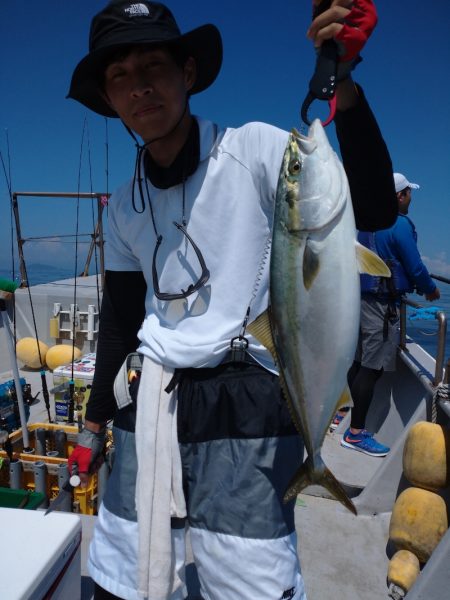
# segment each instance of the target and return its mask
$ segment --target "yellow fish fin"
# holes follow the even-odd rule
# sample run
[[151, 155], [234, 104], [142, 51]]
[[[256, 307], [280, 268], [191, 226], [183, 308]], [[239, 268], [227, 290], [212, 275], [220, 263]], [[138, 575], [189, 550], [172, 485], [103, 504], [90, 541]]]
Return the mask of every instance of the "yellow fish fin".
[[268, 309], [262, 313], [252, 322], [247, 327], [247, 331], [252, 335], [264, 346], [269, 350], [275, 362], [277, 362], [277, 358], [275, 346], [273, 338], [271, 324], [270, 320], [269, 309]]
[[282, 369], [280, 367], [272, 332], [270, 317], [270, 307], [262, 313], [252, 322], [247, 327], [247, 331], [257, 339], [262, 344], [268, 349], [272, 356], [275, 363], [279, 369], [279, 381], [282, 394], [287, 404], [292, 421], [301, 434], [302, 430], [300, 422], [293, 407], [289, 392]]
[[320, 456], [314, 459], [309, 456], [292, 478], [284, 495], [283, 502], [286, 503], [292, 500], [306, 487], [312, 484], [323, 486], [326, 489], [349, 510], [355, 515], [357, 514], [356, 508], [343, 486], [335, 477], [323, 462]]
[[336, 411], [343, 407], [348, 406], [352, 404], [352, 400], [349, 388], [350, 387], [346, 386], [338, 400], [336, 407]]
[[257, 339], [262, 344], [268, 349], [272, 356], [275, 363], [279, 369], [279, 381], [282, 394], [287, 404], [292, 421], [301, 434], [302, 430], [300, 422], [293, 407], [293, 405], [282, 369], [280, 367], [272, 332], [270, 317], [270, 307], [262, 313], [252, 322], [247, 327], [247, 331]]
[[356, 240], [356, 254], [359, 273], [365, 273], [385, 277], [390, 277], [391, 274], [390, 270], [384, 261], [376, 254], [358, 242]]

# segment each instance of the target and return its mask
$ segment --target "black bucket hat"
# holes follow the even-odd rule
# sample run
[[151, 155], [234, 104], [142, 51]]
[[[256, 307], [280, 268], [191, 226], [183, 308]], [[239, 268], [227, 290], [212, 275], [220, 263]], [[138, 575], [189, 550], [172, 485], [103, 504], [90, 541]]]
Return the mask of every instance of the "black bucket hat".
[[100, 115], [111, 117], [119, 117], [103, 98], [99, 79], [109, 56], [122, 47], [139, 44], [160, 45], [175, 45], [183, 50], [187, 56], [192, 56], [196, 63], [197, 79], [189, 93], [194, 94], [202, 91], [211, 85], [218, 75], [222, 62], [222, 43], [220, 33], [214, 25], [206, 24], [182, 35], [170, 10], [162, 4], [145, 0], [136, 3], [122, 0], [113, 0], [100, 12], [92, 20], [89, 39], [89, 54], [80, 61], [73, 73], [69, 92], [67, 98], [75, 99]]

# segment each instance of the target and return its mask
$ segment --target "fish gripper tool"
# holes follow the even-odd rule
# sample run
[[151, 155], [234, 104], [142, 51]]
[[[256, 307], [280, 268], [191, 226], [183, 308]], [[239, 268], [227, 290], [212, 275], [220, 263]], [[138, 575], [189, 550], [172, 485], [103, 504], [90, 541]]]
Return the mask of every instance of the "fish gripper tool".
[[337, 80], [338, 48], [335, 40], [326, 40], [323, 43], [318, 54], [314, 73], [309, 83], [309, 89], [301, 108], [301, 119], [308, 125], [312, 124], [308, 116], [308, 111], [312, 103], [316, 100], [324, 100], [328, 101], [330, 111], [327, 119], [321, 123], [326, 126], [334, 119], [336, 111], [336, 84]]

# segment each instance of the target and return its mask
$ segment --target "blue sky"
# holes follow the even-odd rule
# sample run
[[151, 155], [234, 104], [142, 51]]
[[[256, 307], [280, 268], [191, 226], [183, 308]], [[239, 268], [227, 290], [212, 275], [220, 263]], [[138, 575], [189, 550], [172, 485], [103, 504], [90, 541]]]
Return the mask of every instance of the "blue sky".
[[[2, 81], [0, 99], [0, 149], [9, 169], [6, 131], [9, 139], [13, 191], [77, 191], [80, 170], [81, 191], [106, 191], [106, 128], [108, 132], [109, 191], [131, 177], [134, 160], [134, 145], [117, 120], [105, 120], [65, 97], [74, 67], [86, 53], [90, 20], [106, 3], [102, 0], [26, 0], [0, 3], [0, 48]], [[355, 72], [355, 78], [363, 87], [375, 113], [391, 153], [394, 168], [422, 186], [414, 195], [410, 215], [418, 228], [420, 252], [433, 273], [450, 276], [450, 113], [449, 109], [450, 87], [448, 74], [450, 61], [450, 5], [447, 0], [397, 2], [377, 0], [379, 23], [363, 54], [364, 59]], [[168, 2], [183, 32], [208, 22], [216, 24], [222, 33], [224, 45], [224, 61], [221, 73], [213, 86], [192, 100], [191, 107], [194, 113], [210, 118], [225, 126], [238, 126], [249, 121], [265, 121], [285, 129], [300, 125], [299, 109], [307, 90], [315, 59], [312, 47], [305, 35], [310, 19], [310, 0], [281, 2], [229, 0], [225, 2], [172, 0]], [[23, 199], [20, 204], [23, 237], [75, 233], [77, 208], [75, 201]], [[25, 244], [26, 261], [72, 266], [74, 259], [74, 246], [58, 241]], [[0, 220], [4, 234], [0, 238], [0, 267], [11, 264], [11, 218], [6, 180], [0, 171]], [[84, 200], [81, 204], [79, 232], [89, 231], [92, 221], [90, 204]], [[333, 124], [326, 129], [333, 144], [337, 149]], [[84, 135], [83, 152], [80, 160], [83, 129]]]

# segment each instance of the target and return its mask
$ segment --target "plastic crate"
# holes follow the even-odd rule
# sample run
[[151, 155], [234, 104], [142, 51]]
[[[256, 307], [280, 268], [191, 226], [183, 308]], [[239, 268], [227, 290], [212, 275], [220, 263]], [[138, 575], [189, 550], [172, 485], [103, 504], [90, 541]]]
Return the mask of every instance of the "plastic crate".
[[45, 499], [45, 495], [38, 492], [32, 492], [25, 490], [15, 490], [8, 488], [0, 487], [0, 507], [5, 508], [22, 508], [28, 510], [36, 509], [41, 506]]
[[[50, 502], [57, 497], [59, 493], [58, 478], [58, 468], [61, 463], [67, 463], [67, 459], [62, 459], [50, 457], [42, 457], [38, 455], [20, 454], [15, 456], [21, 460], [22, 468], [22, 491], [35, 491], [34, 474], [34, 462], [43, 461], [46, 467], [46, 496]], [[73, 512], [89, 515], [93, 515], [97, 514], [97, 473], [90, 476], [87, 488], [76, 487], [73, 491]]]

